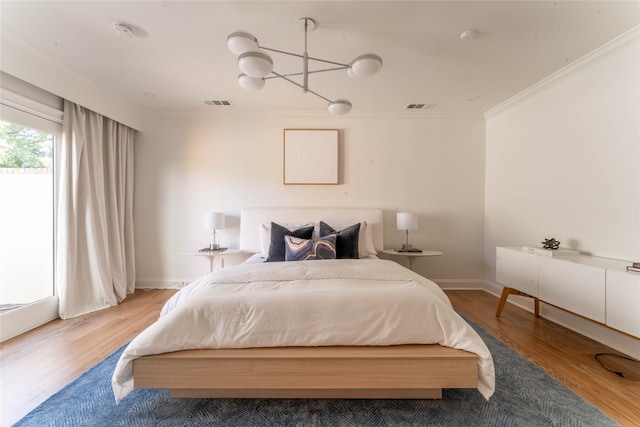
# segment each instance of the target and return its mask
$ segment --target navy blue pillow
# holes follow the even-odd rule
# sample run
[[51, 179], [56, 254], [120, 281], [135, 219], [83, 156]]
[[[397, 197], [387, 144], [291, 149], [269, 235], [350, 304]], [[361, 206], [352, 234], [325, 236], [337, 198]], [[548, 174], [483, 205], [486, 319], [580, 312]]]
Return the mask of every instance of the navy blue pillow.
[[340, 231], [336, 231], [335, 229], [321, 220], [320, 225], [319, 233], [321, 237], [331, 234], [337, 234], [336, 247], [336, 258], [341, 259], [359, 259], [359, 250], [358, 243], [359, 239], [360, 223], [357, 223], [351, 226], [347, 227]]
[[292, 236], [285, 236], [285, 261], [319, 260], [324, 259], [336, 259], [336, 249], [335, 245], [336, 239], [336, 234], [330, 234], [330, 235], [313, 240], [303, 239]]
[[288, 235], [304, 239], [311, 239], [313, 233], [314, 227], [313, 225], [292, 230], [275, 223], [271, 221], [271, 234], [269, 252], [266, 262], [285, 261], [285, 241], [284, 237]]

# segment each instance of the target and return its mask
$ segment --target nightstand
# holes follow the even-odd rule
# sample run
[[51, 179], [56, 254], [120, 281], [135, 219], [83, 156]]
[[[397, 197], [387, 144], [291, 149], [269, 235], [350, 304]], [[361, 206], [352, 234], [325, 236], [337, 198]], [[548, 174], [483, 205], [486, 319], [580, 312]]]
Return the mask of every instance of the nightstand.
[[426, 257], [443, 255], [443, 252], [431, 250], [422, 250], [422, 252], [400, 252], [394, 249], [383, 249], [382, 253], [394, 256], [404, 256], [408, 258], [410, 270], [413, 270], [414, 263], [417, 258], [422, 257]]
[[213, 267], [218, 257], [220, 257], [221, 263], [222, 268], [224, 268], [224, 255], [238, 254], [242, 251], [235, 249], [227, 249], [223, 251], [218, 250], [206, 251], [194, 251], [182, 252], [181, 255], [192, 256], [203, 256], [209, 258], [210, 266], [209, 272], [213, 272]]

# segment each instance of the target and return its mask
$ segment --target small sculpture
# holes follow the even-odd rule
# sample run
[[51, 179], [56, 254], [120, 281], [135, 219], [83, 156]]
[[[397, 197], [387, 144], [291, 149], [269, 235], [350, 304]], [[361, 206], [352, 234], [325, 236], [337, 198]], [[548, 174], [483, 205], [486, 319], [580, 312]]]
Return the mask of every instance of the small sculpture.
[[554, 237], [549, 239], [545, 239], [542, 243], [544, 249], [558, 250], [560, 243], [560, 241], [557, 241]]

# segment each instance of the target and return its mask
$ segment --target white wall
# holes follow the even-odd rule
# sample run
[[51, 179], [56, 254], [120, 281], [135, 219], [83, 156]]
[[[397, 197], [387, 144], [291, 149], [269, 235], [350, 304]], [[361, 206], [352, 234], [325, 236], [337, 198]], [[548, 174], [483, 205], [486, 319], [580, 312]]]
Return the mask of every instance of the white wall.
[[[216, 114], [206, 115], [155, 114], [145, 116], [144, 131], [136, 141], [136, 187], [135, 192], [136, 258], [138, 287], [163, 286], [195, 278], [209, 270], [205, 259], [180, 255], [181, 251], [198, 249], [208, 243], [208, 232], [202, 229], [203, 213], [208, 210], [224, 211], [233, 229], [225, 230], [221, 243], [234, 247], [238, 246], [238, 215], [244, 206], [331, 206], [378, 207], [385, 210], [385, 247], [395, 247], [401, 244], [402, 234], [395, 229], [395, 211], [413, 211], [419, 213], [419, 230], [412, 238], [413, 246], [444, 251], [444, 256], [416, 261], [416, 271], [436, 280], [478, 281], [483, 275], [482, 256], [484, 185], [484, 118], [360, 117], [353, 115], [338, 118], [329, 115], [301, 116], [270, 114], [256, 115]], [[340, 128], [340, 185], [300, 186], [283, 186], [283, 132], [285, 128]]]
[[545, 238], [554, 237], [562, 242], [562, 247], [571, 247], [594, 255], [627, 260], [640, 260], [640, 57], [637, 41], [621, 50], [605, 56], [582, 71], [522, 102], [489, 117], [486, 124], [485, 260], [488, 267], [486, 278], [495, 279], [495, 246], [536, 245]]
[[[500, 291], [495, 282], [495, 246], [537, 245], [545, 238], [555, 237], [566, 247], [571, 247], [593, 255], [625, 260], [640, 260], [640, 54], [637, 32], [632, 37], [616, 41], [555, 76], [522, 96], [508, 102], [508, 106], [488, 116], [486, 124], [486, 183], [484, 248], [487, 288], [494, 292]], [[638, 356], [640, 349], [637, 340], [543, 304], [541, 308], [542, 316], [630, 355]], [[510, 301], [532, 310], [531, 299], [510, 296]]]

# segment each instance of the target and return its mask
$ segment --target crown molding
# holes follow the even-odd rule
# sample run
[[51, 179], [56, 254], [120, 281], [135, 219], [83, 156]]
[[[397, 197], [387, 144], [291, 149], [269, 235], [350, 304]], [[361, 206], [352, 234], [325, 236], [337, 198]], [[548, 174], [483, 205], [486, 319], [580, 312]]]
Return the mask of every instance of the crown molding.
[[615, 38], [577, 60], [545, 78], [503, 102], [486, 111], [484, 115], [486, 120], [525, 101], [538, 94], [551, 88], [592, 67], [623, 50], [638, 44], [640, 37], [640, 26], [637, 26]]

